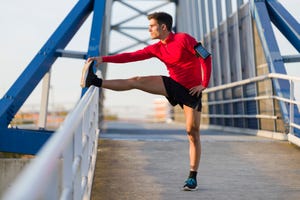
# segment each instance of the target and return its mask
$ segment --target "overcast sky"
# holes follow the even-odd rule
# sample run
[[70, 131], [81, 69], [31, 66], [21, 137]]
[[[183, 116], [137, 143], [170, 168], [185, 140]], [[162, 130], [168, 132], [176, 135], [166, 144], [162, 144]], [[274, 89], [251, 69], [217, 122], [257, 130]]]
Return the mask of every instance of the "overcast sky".
[[[72, 8], [79, 0], [42, 0], [28, 0], [24, 1], [16, 0], [0, 1], [0, 24], [1, 28], [0, 47], [0, 78], [1, 82], [0, 87], [0, 94], [1, 98], [22, 72], [57, 27]], [[85, 61], [76, 59], [59, 58], [52, 67], [51, 82], [50, 105], [67, 109], [72, 108], [79, 99], [81, 91], [79, 84], [82, 67]], [[148, 112], [153, 107], [154, 99], [162, 97], [156, 95], [152, 95], [138, 91], [120, 92], [111, 92], [105, 91], [106, 97], [105, 106], [113, 112], [121, 110], [123, 114], [127, 112], [133, 114], [144, 110]], [[124, 65], [110, 66], [108, 70], [108, 78], [126, 78], [139, 75], [150, 75], [167, 74], [164, 65], [154, 58], [150, 62], [146, 61]], [[87, 21], [66, 49], [72, 50], [83, 51], [87, 50], [89, 32], [90, 28], [90, 18]], [[41, 96], [41, 83], [27, 101], [24, 107], [38, 110]], [[291, 11], [299, 23], [300, 17], [299, 6], [295, 0], [286, 0], [282, 2]], [[295, 49], [287, 47], [285, 52], [295, 54]], [[172, 7], [169, 6], [161, 9], [172, 12]], [[289, 69], [295, 75], [294, 71], [299, 71], [294, 66]], [[284, 39], [280, 39], [284, 43]], [[118, 20], [113, 18], [112, 20]]]

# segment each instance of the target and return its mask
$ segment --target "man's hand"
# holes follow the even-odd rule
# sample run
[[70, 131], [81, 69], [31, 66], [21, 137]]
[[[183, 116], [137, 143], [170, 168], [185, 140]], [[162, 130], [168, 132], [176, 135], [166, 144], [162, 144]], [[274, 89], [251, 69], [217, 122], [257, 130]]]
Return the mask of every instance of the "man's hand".
[[202, 91], [206, 89], [206, 88], [201, 85], [197, 85], [199, 86], [192, 87], [189, 91], [191, 92], [189, 92], [192, 96], [197, 95], [197, 97], [199, 97]]
[[94, 61], [96, 61], [96, 64], [97, 66], [101, 64], [102, 62], [102, 57], [100, 56], [98, 57], [89, 57], [87, 60], [87, 62]]

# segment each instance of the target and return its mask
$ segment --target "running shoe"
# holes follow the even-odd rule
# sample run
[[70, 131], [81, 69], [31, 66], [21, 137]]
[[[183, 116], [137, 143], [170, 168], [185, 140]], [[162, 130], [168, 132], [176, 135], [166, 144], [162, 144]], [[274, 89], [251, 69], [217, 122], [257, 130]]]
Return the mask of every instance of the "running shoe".
[[193, 178], [189, 178], [185, 181], [185, 185], [183, 186], [183, 190], [186, 191], [193, 191], [197, 190], [197, 180]]
[[93, 67], [94, 61], [91, 60], [91, 61], [85, 63], [85, 64], [82, 70], [82, 74], [81, 81], [80, 85], [82, 88], [91, 86], [92, 85], [96, 85], [97, 87], [100, 83], [102, 76], [101, 76], [99, 80], [98, 76], [93, 72]]

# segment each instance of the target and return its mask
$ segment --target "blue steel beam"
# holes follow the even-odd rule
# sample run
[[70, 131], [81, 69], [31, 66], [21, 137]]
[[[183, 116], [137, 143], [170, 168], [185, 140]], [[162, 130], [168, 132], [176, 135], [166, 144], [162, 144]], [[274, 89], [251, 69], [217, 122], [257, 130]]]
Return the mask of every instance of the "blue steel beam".
[[99, 56], [101, 48], [100, 49], [101, 41], [101, 36], [103, 31], [104, 23], [105, 17], [104, 19], [105, 7], [105, 1], [101, 0], [94, 0], [93, 15], [92, 25], [90, 35], [88, 52], [88, 56]]
[[51, 135], [52, 131], [40, 130], [27, 130], [8, 128], [8, 125], [11, 121], [17, 112], [40, 81], [49, 70], [56, 59], [66, 52], [64, 49], [87, 18], [92, 11], [94, 11], [94, 16], [89, 45], [88, 54], [77, 52], [71, 52], [69, 57], [85, 59], [88, 56], [92, 56], [99, 55], [103, 21], [105, 10], [105, 1], [101, 0], [80, 0], [74, 7], [55, 31], [19, 77], [3, 97], [0, 101], [0, 151], [5, 152], [10, 152], [30, 154], [35, 154]]
[[56, 49], [64, 49], [88, 16], [91, 12], [93, 4], [93, 0], [80, 0], [70, 12], [64, 20], [37, 54], [19, 77], [3, 97], [0, 101], [0, 128], [6, 128], [17, 112], [40, 81], [49, 70], [57, 58], [56, 53]]
[[[274, 11], [269, 12], [266, 1], [262, 0], [251, 0], [251, 5], [252, 15], [255, 21], [262, 44], [263, 48], [269, 68], [270, 73], [287, 74], [284, 64], [284, 60], [280, 53], [276, 39], [271, 24], [271, 20], [269, 14], [270, 14], [272, 19], [280, 16], [278, 14], [276, 17], [272, 16], [274, 13]], [[289, 99], [290, 97], [290, 84], [288, 80], [283, 80], [273, 79], [273, 87], [274, 91], [277, 96], [282, 97]], [[290, 119], [289, 118], [290, 113], [289, 112], [289, 108], [287, 103], [279, 102], [282, 115], [284, 122], [288, 123]], [[294, 112], [297, 117], [300, 113], [296, 107]], [[298, 116], [295, 120], [296, 123], [300, 122]]]
[[276, 0], [267, 0], [266, 3], [272, 22], [281, 32], [297, 50], [299, 53], [300, 51], [300, 25], [294, 17]]
[[288, 55], [282, 56], [284, 64], [285, 63], [292, 63], [299, 62], [300, 64], [300, 54], [296, 55]]
[[[103, 30], [105, 18], [104, 19], [105, 7], [106, 6], [105, 1], [101, 0], [95, 0], [93, 11], [94, 15], [93, 16], [92, 25], [90, 34], [89, 45], [87, 56], [87, 57], [94, 56], [99, 56], [101, 48], [100, 47], [102, 37], [101, 39], [101, 37]], [[88, 88], [83, 88], [81, 94], [82, 97], [86, 91]], [[95, 72], [95, 67], [94, 70]]]
[[54, 131], [36, 130], [32, 130], [12, 129], [0, 129], [0, 151], [3, 152], [8, 152], [26, 154], [35, 155], [49, 138], [50, 138], [53, 132]]
[[[286, 74], [286, 72], [281, 54], [280, 53], [276, 39], [271, 25], [271, 21], [268, 12], [265, 1], [259, 0], [251, 0], [252, 17], [254, 18], [262, 44], [266, 58], [269, 68], [270, 73], [275, 73]], [[277, 80], [273, 80], [274, 86], [274, 91], [276, 95], [282, 97], [289, 98], [290, 94], [289, 90], [290, 86], [288, 81], [284, 80]], [[289, 110], [286, 103], [280, 103], [281, 113], [285, 122], [289, 122]]]

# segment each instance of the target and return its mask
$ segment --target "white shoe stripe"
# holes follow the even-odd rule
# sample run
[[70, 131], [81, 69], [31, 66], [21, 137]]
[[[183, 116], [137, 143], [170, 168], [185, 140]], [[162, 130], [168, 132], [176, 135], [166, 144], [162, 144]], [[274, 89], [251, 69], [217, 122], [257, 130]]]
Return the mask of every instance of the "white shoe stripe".
[[92, 61], [93, 63], [92, 59], [91, 61], [85, 63], [85, 64], [82, 70], [82, 73], [80, 86], [83, 88], [86, 86], [86, 79], [88, 74], [88, 70], [91, 63]]

